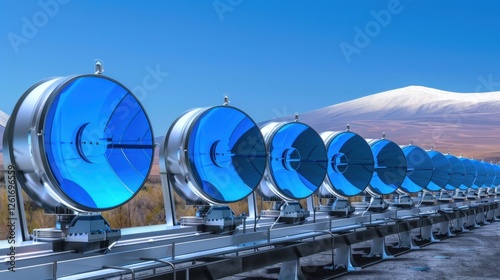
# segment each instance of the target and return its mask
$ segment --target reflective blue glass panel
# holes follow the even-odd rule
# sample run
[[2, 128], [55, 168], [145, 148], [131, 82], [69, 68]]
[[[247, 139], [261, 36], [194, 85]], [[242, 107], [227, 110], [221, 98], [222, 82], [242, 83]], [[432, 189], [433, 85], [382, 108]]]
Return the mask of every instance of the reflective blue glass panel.
[[95, 76], [80, 76], [64, 84], [50, 104], [44, 123], [44, 146], [49, 167], [61, 190], [70, 200], [89, 211], [115, 208], [128, 201], [139, 191], [146, 179], [152, 164], [154, 145], [150, 123], [143, 109], [135, 97], [121, 85], [107, 78]]
[[482, 162], [486, 170], [487, 177], [485, 183], [484, 181], [483, 187], [489, 187], [493, 186], [493, 182], [495, 178], [495, 171], [492, 165], [486, 162]]
[[400, 187], [406, 176], [407, 170], [407, 165], [405, 156], [400, 147], [393, 142], [386, 139], [381, 139], [370, 143], [371, 148], [375, 164], [374, 169], [375, 171], [370, 182], [370, 187], [376, 194], [383, 195], [390, 194], [396, 191]]
[[266, 157], [265, 142], [258, 126], [243, 112], [232, 107], [224, 106], [210, 108], [198, 116], [191, 126], [188, 141], [188, 156], [191, 173], [199, 190], [214, 201], [221, 203], [229, 203], [238, 201], [248, 196], [258, 185], [264, 173], [266, 166]]
[[459, 158], [463, 165], [464, 165], [465, 171], [465, 175], [464, 180], [459, 188], [462, 190], [466, 190], [474, 185], [474, 182], [476, 178], [477, 173], [476, 168], [472, 161], [466, 158]]
[[438, 191], [445, 187], [448, 183], [450, 179], [451, 175], [451, 165], [448, 159], [441, 153], [437, 151], [426, 151], [430, 157], [433, 164], [434, 169], [433, 174], [431, 180], [426, 188], [427, 190], [432, 191]]
[[450, 179], [448, 183], [445, 187], [446, 190], [454, 190], [460, 187], [462, 184], [465, 178], [466, 172], [465, 168], [462, 162], [456, 157], [452, 155], [446, 155], [446, 157], [449, 161], [451, 166], [451, 174]]
[[429, 183], [432, 177], [433, 173], [433, 165], [431, 160], [427, 152], [420, 148], [416, 146], [410, 145], [402, 148], [404, 154], [407, 162], [408, 170], [406, 177], [403, 182], [401, 186], [402, 190], [408, 193], [414, 193], [422, 191]]
[[301, 123], [294, 122], [283, 125], [273, 134], [268, 147], [270, 155], [269, 162], [270, 173], [278, 189], [290, 199], [302, 199], [310, 196], [316, 191], [323, 182], [325, 178], [327, 167], [327, 162], [326, 149], [322, 139], [311, 127]]
[[492, 167], [494, 168], [495, 172], [495, 178], [493, 182], [493, 186], [500, 186], [500, 166], [496, 164], [493, 164]]
[[334, 190], [339, 194], [345, 196], [354, 196], [359, 194], [364, 191], [373, 176], [374, 164], [373, 156], [370, 147], [362, 137], [354, 133], [346, 131], [338, 134], [334, 137], [326, 144], [327, 148], [327, 154], [329, 162], [327, 172], [328, 177]]
[[483, 163], [477, 160], [471, 160], [471, 161], [474, 165], [476, 168], [476, 178], [473, 185], [470, 187], [473, 189], [477, 189], [483, 186], [487, 179], [487, 176], [486, 169], [483, 164]]

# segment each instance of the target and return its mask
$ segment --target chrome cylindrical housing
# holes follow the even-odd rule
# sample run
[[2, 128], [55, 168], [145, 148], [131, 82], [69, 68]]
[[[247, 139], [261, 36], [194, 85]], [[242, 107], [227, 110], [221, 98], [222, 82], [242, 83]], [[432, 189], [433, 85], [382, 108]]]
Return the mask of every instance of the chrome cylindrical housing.
[[335, 132], [327, 131], [320, 134], [325, 144], [327, 151], [328, 164], [327, 169], [327, 175], [324, 182], [319, 190], [322, 195], [332, 194], [341, 197], [349, 197], [358, 195], [363, 192], [370, 182], [374, 171], [374, 162], [372, 153], [369, 145], [362, 137], [355, 133], [349, 131]]
[[495, 179], [495, 171], [493, 167], [490, 163], [484, 162], [482, 162], [486, 170], [486, 173], [487, 177], [485, 183], [484, 181], [483, 187], [487, 188], [493, 186], [493, 182]]
[[283, 200], [288, 201], [297, 200], [309, 197], [319, 188], [324, 181], [327, 169], [327, 162], [326, 149], [322, 139], [318, 133], [308, 125], [298, 122], [271, 122], [260, 128], [265, 138], [268, 155], [268, 163], [264, 177], [259, 188], [261, 194], [266, 198], [278, 197]]
[[433, 173], [431, 180], [426, 188], [429, 191], [438, 191], [444, 188], [448, 183], [451, 177], [451, 165], [448, 159], [441, 153], [432, 149], [431, 151], [426, 151], [431, 159], [434, 168]]
[[96, 212], [115, 208], [129, 201], [141, 188], [145, 182], [153, 163], [154, 139], [149, 119], [136, 97], [120, 83], [107, 77], [99, 75], [81, 75], [48, 79], [35, 84], [20, 98], [7, 124], [4, 140], [4, 157], [16, 167], [18, 180], [26, 192], [34, 201], [48, 212], [56, 212], [58, 207], [65, 206], [77, 212]]
[[495, 173], [495, 179], [494, 179], [492, 184], [494, 185], [492, 186], [500, 186], [500, 166], [497, 164], [492, 164], [493, 169], [494, 167]]
[[445, 190], [449, 190], [451, 191], [460, 188], [460, 187], [465, 179], [466, 171], [464, 166], [462, 162], [456, 157], [452, 155], [448, 154], [444, 156], [448, 159], [451, 167], [450, 172], [451, 170], [450, 178], [447, 184], [444, 188]]
[[177, 193], [185, 200], [193, 203], [202, 201], [213, 204], [223, 204], [235, 202], [243, 199], [253, 192], [260, 182], [266, 167], [266, 151], [263, 137], [257, 124], [246, 114], [240, 110], [230, 106], [216, 106], [212, 107], [193, 109], [180, 116], [171, 126], [160, 148], [160, 171], [167, 173], [168, 179]]
[[478, 189], [484, 186], [484, 185], [487, 180], [487, 172], [485, 167], [482, 162], [472, 159], [471, 161], [474, 165], [476, 169], [476, 178], [473, 185], [470, 187], [473, 189]]
[[468, 158], [460, 157], [460, 160], [464, 166], [465, 170], [465, 176], [463, 181], [460, 187], [458, 188], [461, 190], [466, 190], [472, 187], [473, 187], [477, 174], [476, 168], [472, 161]]
[[407, 193], [416, 193], [422, 191], [429, 184], [433, 174], [434, 168], [432, 161], [426, 151], [417, 146], [413, 145], [409, 145], [407, 146], [403, 146], [402, 150], [405, 156], [408, 168], [408, 171], [400, 189]]
[[391, 194], [400, 188], [406, 176], [408, 167], [405, 156], [401, 148], [393, 142], [387, 139], [378, 139], [374, 140], [368, 140], [374, 159], [374, 172], [367, 190], [372, 193], [378, 195], [384, 195]]

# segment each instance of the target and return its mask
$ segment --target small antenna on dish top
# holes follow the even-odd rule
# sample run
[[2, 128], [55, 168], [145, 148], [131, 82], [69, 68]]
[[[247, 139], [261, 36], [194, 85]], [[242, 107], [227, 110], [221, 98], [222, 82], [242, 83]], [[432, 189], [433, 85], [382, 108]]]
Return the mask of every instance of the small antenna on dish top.
[[384, 131], [382, 134], [382, 139], [385, 139], [386, 138], [386, 134]]
[[296, 122], [300, 121], [299, 120], [299, 114], [297, 113], [295, 113], [294, 120]]
[[228, 95], [224, 95], [224, 99], [222, 100], [224, 100], [223, 105], [227, 106], [228, 105], [230, 104], [229, 96]]
[[349, 132], [350, 130], [350, 126], [348, 123], [346, 126], [346, 131]]
[[93, 72], [97, 75], [102, 75], [103, 71], [104, 73], [103, 61], [99, 59], [96, 59], [95, 62], [95, 72]]

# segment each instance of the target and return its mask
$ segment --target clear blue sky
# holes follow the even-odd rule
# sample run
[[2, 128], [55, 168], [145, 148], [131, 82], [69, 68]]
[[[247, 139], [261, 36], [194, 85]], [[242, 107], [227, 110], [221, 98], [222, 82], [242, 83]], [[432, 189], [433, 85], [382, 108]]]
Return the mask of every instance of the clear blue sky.
[[137, 92], [153, 124], [155, 136], [164, 135], [174, 119], [189, 109], [222, 104], [223, 94], [229, 94], [232, 105], [242, 109], [258, 122], [285, 114], [300, 113], [379, 92], [410, 85], [420, 85], [458, 92], [500, 90], [500, 1], [411, 1], [407, 0], [359, 1], [287, 1], [243, 0], [189, 1], [98, 1], [66, 0], [14, 1], [0, 0], [0, 97], [0, 109], [9, 114], [22, 93], [39, 80], [49, 77], [93, 72], [94, 59], [98, 58], [104, 61], [106, 75], [116, 79]]

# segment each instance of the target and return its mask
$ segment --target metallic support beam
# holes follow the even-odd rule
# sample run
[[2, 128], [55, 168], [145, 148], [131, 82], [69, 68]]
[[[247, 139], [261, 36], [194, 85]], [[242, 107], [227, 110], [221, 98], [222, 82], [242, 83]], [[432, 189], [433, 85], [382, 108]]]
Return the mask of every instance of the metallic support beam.
[[166, 213], [166, 225], [169, 226], [174, 226], [177, 224], [175, 207], [174, 196], [173, 190], [169, 179], [168, 178], [169, 175], [168, 172], [160, 172], [160, 174], [162, 185], [162, 191], [164, 200], [164, 204]]
[[415, 241], [412, 236], [412, 228], [409, 220], [402, 219], [398, 219], [396, 220], [399, 224], [399, 226], [400, 232], [398, 232], [399, 242], [396, 246], [393, 247], [398, 248], [408, 248], [411, 250], [421, 249], [418, 245], [416, 245]]
[[248, 218], [253, 220], [256, 221], [258, 216], [256, 201], [256, 195], [254, 191], [252, 194], [251, 194], [247, 197], [248, 203], [249, 216]]
[[424, 240], [430, 240], [430, 242], [439, 242], [441, 241], [437, 238], [435, 236], [432, 230], [432, 226], [425, 226], [421, 228], [421, 239]]
[[455, 236], [454, 232], [453, 234], [450, 227], [450, 222], [448, 221], [445, 222], [440, 223], [437, 225], [438, 229], [438, 234], [441, 235], [447, 235], [448, 237]]
[[57, 280], [57, 261], [54, 261], [53, 264], [53, 280]]
[[352, 256], [351, 246], [349, 245], [343, 245], [339, 247], [337, 247], [333, 265], [334, 269], [337, 269], [341, 267], [345, 267], [347, 271], [356, 271], [361, 270], [361, 267], [356, 264]]
[[369, 255], [368, 253], [368, 257], [380, 256], [383, 259], [393, 258], [394, 256], [388, 254], [385, 241], [385, 237], [381, 237], [373, 239], [372, 238], [371, 245], [371, 249]]
[[140, 260], [149, 261], [153, 261], [165, 264], [170, 266], [171, 268], [172, 266], [173, 280], [176, 280], [176, 268], [175, 264], [171, 263], [171, 262], [155, 258], [140, 258]]
[[411, 235], [411, 231], [406, 231], [399, 234], [399, 238], [400, 242], [394, 247], [399, 248], [408, 248], [411, 250], [421, 249], [420, 248], [420, 246], [416, 245], [415, 241], [414, 240]]
[[[193, 278], [199, 277], [203, 279], [210, 277], [217, 279], [279, 263], [295, 262], [302, 257], [334, 249], [332, 268], [343, 266], [350, 270], [359, 269], [352, 259], [351, 245], [372, 240], [373, 252], [384, 253], [385, 245], [383, 241], [386, 236], [398, 234], [403, 237], [401, 244], [414, 249], [411, 234], [412, 230], [424, 229], [421, 237], [437, 241], [432, 234], [432, 226], [442, 223], [463, 219], [465, 215], [474, 216], [488, 209], [481, 207], [472, 207], [459, 205], [443, 212], [436, 206], [407, 210], [392, 211], [364, 216], [354, 216], [342, 219], [321, 217], [314, 223], [308, 220], [303, 224], [290, 225], [278, 223], [271, 229], [272, 220], [259, 220], [255, 232], [249, 230], [245, 233], [239, 232], [233, 235], [199, 234], [194, 229], [180, 227], [166, 228], [155, 226], [138, 229], [140, 233], [130, 230], [124, 229], [125, 235], [108, 254], [93, 254], [80, 255], [70, 251], [54, 253], [50, 251], [50, 247], [39, 243], [17, 247], [16, 264], [16, 280], [31, 280], [34, 274], [41, 279], [52, 279], [57, 272], [59, 279], [70, 280], [86, 278], [92, 280], [115, 276], [120, 272], [102, 267], [130, 268], [135, 271], [135, 277], [148, 277], [158, 279], [173, 279], [173, 275], [168, 267], [149, 262], [143, 262], [145, 258], [164, 260], [176, 265], [176, 278], [184, 278], [188, 275]], [[0, 269], [0, 277], [9, 276], [8, 265], [4, 264]], [[9, 249], [0, 247], [0, 255], [6, 255]], [[196, 264], [179, 267], [179, 263], [186, 264], [196, 260]], [[294, 266], [290, 263], [287, 267]]]
[[301, 270], [300, 263], [300, 259], [296, 259], [296, 260], [285, 262], [282, 263], [278, 280], [305, 280], [306, 278], [303, 274]]
[[466, 220], [466, 227], [468, 227], [479, 228], [480, 226], [481, 225], [477, 224], [476, 217], [476, 212], [474, 209], [473, 213], [469, 213]]
[[133, 269], [129, 268], [120, 267], [116, 266], [103, 266], [102, 269], [112, 269], [125, 271], [133, 273], [132, 274], [132, 280], [135, 280], [135, 273]]

